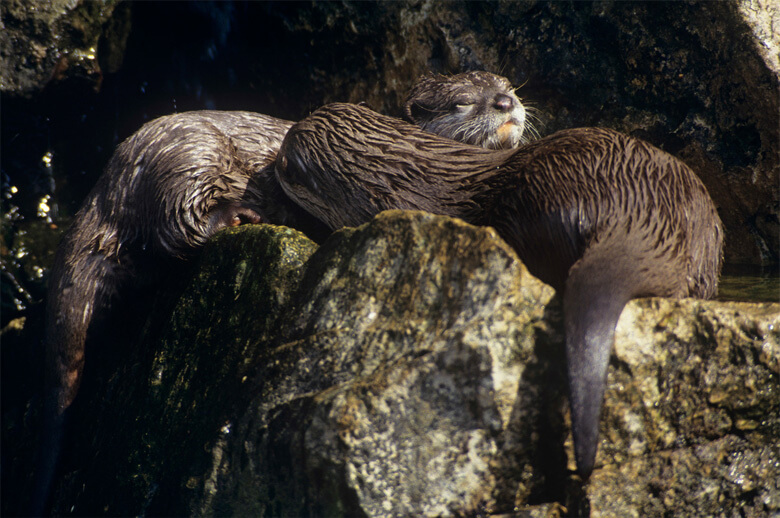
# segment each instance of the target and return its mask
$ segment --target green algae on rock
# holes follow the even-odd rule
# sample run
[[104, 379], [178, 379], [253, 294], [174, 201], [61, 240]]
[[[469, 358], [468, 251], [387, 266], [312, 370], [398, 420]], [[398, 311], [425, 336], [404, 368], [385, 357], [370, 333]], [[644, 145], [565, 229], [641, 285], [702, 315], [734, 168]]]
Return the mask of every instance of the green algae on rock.
[[[188, 492], [207, 483], [211, 449], [230, 428], [230, 416], [246, 397], [247, 382], [263, 359], [265, 349], [276, 332], [274, 326], [297, 283], [303, 265], [317, 246], [297, 231], [282, 227], [251, 225], [223, 231], [210, 240], [201, 255], [197, 274], [181, 293], [171, 311], [152, 314], [144, 338], [99, 393], [92, 393], [94, 411], [86, 418], [94, 420], [73, 424], [90, 432], [77, 446], [85, 461], [65, 479], [55, 501], [55, 511], [65, 514], [186, 514], [183, 502]], [[155, 309], [170, 307], [165, 304], [157, 304]]]

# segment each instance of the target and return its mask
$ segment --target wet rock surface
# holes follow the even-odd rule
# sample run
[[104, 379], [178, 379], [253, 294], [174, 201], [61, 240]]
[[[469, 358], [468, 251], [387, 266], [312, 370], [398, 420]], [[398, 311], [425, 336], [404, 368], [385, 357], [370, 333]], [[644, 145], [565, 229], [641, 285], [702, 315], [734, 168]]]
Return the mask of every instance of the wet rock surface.
[[490, 230], [475, 228], [450, 219], [421, 214], [385, 212], [365, 228], [337, 233], [313, 256], [291, 313], [297, 317], [284, 328], [273, 371], [259, 374], [260, 390], [226, 446], [231, 454], [218, 466], [218, 494], [198, 507], [207, 514], [236, 514], [252, 507], [265, 515], [292, 514], [444, 515], [495, 509], [497, 493], [519, 489], [506, 484], [509, 472], [528, 494], [543, 478], [533, 479], [533, 431], [539, 418], [539, 408], [517, 400], [521, 385], [522, 401], [540, 399], [539, 385], [528, 381], [541, 373], [524, 374], [527, 361], [534, 357], [537, 333], [543, 332], [544, 301], [552, 297], [552, 290], [530, 276], [511, 250]]
[[[14, 95], [28, 97], [38, 94], [49, 85], [70, 81], [78, 82], [80, 87], [99, 90], [102, 78], [101, 65], [108, 72], [115, 72], [120, 66], [129, 29], [130, 11], [117, 0], [103, 2], [55, 0], [44, 2], [29, 2], [22, 0], [7, 0], [0, 8], [3, 29], [0, 33], [0, 56], [4, 64], [0, 68], [0, 91]], [[98, 62], [97, 50], [100, 42], [102, 53]]]
[[594, 516], [661, 516], [681, 509], [716, 514], [740, 510], [750, 517], [779, 512], [780, 305], [646, 299], [629, 303], [621, 318], [609, 374], [597, 469], [588, 485], [581, 487], [574, 478], [566, 408], [560, 314], [554, 291], [534, 278], [492, 230], [422, 213], [389, 211], [361, 227], [336, 233], [317, 250], [301, 235], [279, 227], [251, 227], [218, 235], [205, 254], [197, 275], [158, 334], [102, 388], [88, 396], [108, 413], [87, 412], [77, 426], [91, 435], [76, 442], [76, 450], [92, 456], [72, 461], [57, 490], [57, 510], [63, 514], [278, 515], [454, 516], [467, 514], [529, 516], [566, 511]]
[[780, 413], [780, 304], [744, 304], [689, 300], [648, 299], [631, 302], [622, 314], [618, 327], [601, 427], [600, 465], [586, 490], [593, 516], [662, 516], [667, 514], [717, 516], [739, 512], [746, 516], [769, 516], [780, 512]]
[[[138, 343], [94, 368], [85, 383], [88, 391], [76, 404], [72, 415], [73, 429], [54, 501], [54, 513], [83, 516], [141, 514], [188, 515], [183, 505], [193, 481], [208, 475], [211, 449], [222, 430], [230, 430], [229, 420], [248, 398], [249, 381], [264, 362], [265, 349], [275, 336], [277, 324], [299, 279], [301, 267], [317, 246], [300, 233], [283, 227], [253, 226], [223, 231], [208, 244], [201, 259], [202, 265], [172, 305], [163, 294], [150, 309], [151, 317]], [[108, 337], [104, 344], [109, 347], [118, 338]]]

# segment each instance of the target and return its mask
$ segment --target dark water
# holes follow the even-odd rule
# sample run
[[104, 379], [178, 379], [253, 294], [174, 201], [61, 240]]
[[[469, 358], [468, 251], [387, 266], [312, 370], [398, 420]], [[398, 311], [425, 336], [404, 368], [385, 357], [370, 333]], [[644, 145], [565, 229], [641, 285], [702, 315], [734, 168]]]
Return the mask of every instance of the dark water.
[[780, 302], [780, 268], [768, 269], [750, 265], [725, 265], [720, 279], [718, 300], [729, 301], [756, 302]]

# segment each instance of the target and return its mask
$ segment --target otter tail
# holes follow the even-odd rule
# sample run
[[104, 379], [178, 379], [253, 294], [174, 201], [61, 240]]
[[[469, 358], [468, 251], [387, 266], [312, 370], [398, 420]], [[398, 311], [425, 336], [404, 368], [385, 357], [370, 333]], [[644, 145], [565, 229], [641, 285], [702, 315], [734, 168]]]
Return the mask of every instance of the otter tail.
[[32, 515], [41, 516], [46, 508], [63, 441], [66, 411], [73, 401], [82, 379], [87, 332], [97, 318], [101, 318], [120, 284], [129, 275], [130, 265], [120, 265], [117, 261], [102, 254], [85, 252], [77, 246], [76, 232], [71, 231], [60, 245], [50, 279], [47, 299], [45, 343], [45, 379], [43, 399], [42, 431], [38, 446], [30, 510]]
[[582, 479], [586, 480], [593, 470], [598, 444], [599, 422], [606, 382], [607, 369], [614, 340], [615, 328], [624, 306], [635, 294], [636, 290], [632, 283], [634, 264], [615, 250], [600, 250], [597, 246], [588, 250], [585, 255], [572, 266], [565, 286], [563, 298], [566, 344], [566, 360], [573, 436], [577, 470]]

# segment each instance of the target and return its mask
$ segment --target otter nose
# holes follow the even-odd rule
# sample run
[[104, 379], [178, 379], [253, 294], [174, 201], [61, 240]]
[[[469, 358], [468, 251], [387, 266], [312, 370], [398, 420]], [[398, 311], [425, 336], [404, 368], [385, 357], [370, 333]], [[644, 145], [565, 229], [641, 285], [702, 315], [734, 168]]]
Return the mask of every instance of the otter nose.
[[505, 94], [497, 94], [494, 99], [493, 103], [493, 107], [497, 110], [501, 112], [508, 112], [512, 110], [514, 106], [514, 102], [512, 98]]

